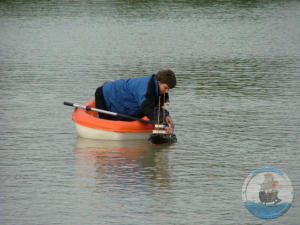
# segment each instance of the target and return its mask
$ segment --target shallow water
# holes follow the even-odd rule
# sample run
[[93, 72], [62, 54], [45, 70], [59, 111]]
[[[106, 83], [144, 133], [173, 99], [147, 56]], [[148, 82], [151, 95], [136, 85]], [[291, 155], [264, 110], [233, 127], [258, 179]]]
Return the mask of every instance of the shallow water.
[[[0, 6], [0, 133], [0, 224], [7, 224], [299, 224], [299, 202], [300, 90], [300, 13], [300, 3], [296, 1], [246, 1], [241, 0], [221, 1], [69, 1], [1, 1]], [[63, 101], [82, 103], [92, 98], [96, 87], [105, 81], [123, 78], [145, 76], [163, 68], [172, 68], [177, 75], [178, 85], [171, 93], [171, 102], [169, 109], [176, 124], [177, 143], [170, 146], [154, 146], [147, 142], [131, 141], [124, 142], [94, 141], [78, 138], [71, 116], [72, 108], [61, 105]], [[295, 194], [293, 205], [285, 215], [275, 220], [261, 220], [251, 215], [243, 205], [241, 191], [244, 180], [250, 172], [261, 167], [275, 167], [287, 173], [293, 183]]]

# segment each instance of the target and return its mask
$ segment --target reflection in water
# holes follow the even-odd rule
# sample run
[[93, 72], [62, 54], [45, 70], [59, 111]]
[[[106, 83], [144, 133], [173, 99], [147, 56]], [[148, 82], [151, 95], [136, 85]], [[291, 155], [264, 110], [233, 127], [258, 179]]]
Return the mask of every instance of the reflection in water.
[[108, 141], [87, 139], [78, 137], [76, 145], [76, 157], [79, 170], [78, 172], [80, 177], [84, 179], [96, 178], [97, 182], [101, 184], [107, 184], [120, 186], [127, 185], [143, 185], [145, 182], [155, 186], [164, 187], [169, 183], [167, 150], [168, 146], [154, 146], [150, 143], [146, 141]]

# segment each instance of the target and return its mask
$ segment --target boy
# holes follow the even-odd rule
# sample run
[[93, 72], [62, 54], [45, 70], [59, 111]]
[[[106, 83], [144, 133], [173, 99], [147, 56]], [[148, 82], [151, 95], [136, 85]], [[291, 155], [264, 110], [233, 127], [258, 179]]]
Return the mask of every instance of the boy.
[[[162, 70], [155, 74], [139, 78], [132, 78], [124, 80], [123, 79], [110, 82], [105, 82], [102, 86], [98, 87], [95, 93], [96, 108], [136, 117], [140, 118], [144, 116], [148, 117], [155, 123], [155, 108], [158, 107], [159, 100], [159, 96], [161, 96], [161, 105], [164, 105], [164, 100], [169, 101], [168, 91], [176, 86], [176, 78], [175, 74], [172, 70], [166, 69], [168, 70]], [[174, 130], [174, 123], [170, 116], [168, 111], [165, 111], [165, 121], [171, 125], [165, 129], [171, 134]], [[125, 120], [119, 117], [115, 118], [110, 116], [98, 113], [100, 118], [110, 119]]]

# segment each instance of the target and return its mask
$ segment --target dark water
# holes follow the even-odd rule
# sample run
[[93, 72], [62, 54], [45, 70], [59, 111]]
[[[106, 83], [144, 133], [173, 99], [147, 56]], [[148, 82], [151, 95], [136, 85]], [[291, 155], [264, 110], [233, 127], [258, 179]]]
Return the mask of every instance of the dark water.
[[[273, 224], [299, 224], [300, 155], [300, 2], [279, 0], [248, 1], [244, 0], [186, 1], [98, 1], [94, 0], [78, 1], [15, 1], [1, 0], [0, 5], [0, 141], [0, 224]], [[104, 81], [122, 78], [145, 76], [163, 68], [172, 68], [177, 75], [178, 87], [171, 91], [171, 114], [176, 123], [177, 144], [170, 146], [153, 146], [146, 142], [126, 142], [94, 141], [78, 138], [71, 116], [72, 108], [61, 105], [64, 100], [82, 103], [92, 98], [96, 87]], [[295, 197], [293, 205], [285, 215], [275, 220], [260, 220], [251, 215], [243, 205], [241, 191], [244, 180], [250, 172], [261, 167], [275, 167], [287, 173], [294, 185]]]

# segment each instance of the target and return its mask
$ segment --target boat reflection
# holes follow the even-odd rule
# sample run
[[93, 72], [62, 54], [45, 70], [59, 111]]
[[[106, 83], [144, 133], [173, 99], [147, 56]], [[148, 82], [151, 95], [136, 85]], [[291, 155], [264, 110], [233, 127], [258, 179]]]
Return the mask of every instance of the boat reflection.
[[100, 183], [121, 184], [127, 183], [138, 184], [144, 183], [162, 186], [168, 185], [169, 181], [168, 168], [168, 156], [169, 146], [153, 146], [150, 142], [141, 140], [129, 141], [108, 141], [87, 139], [78, 137], [76, 144], [76, 158], [79, 171], [78, 172], [81, 178], [96, 178]]

